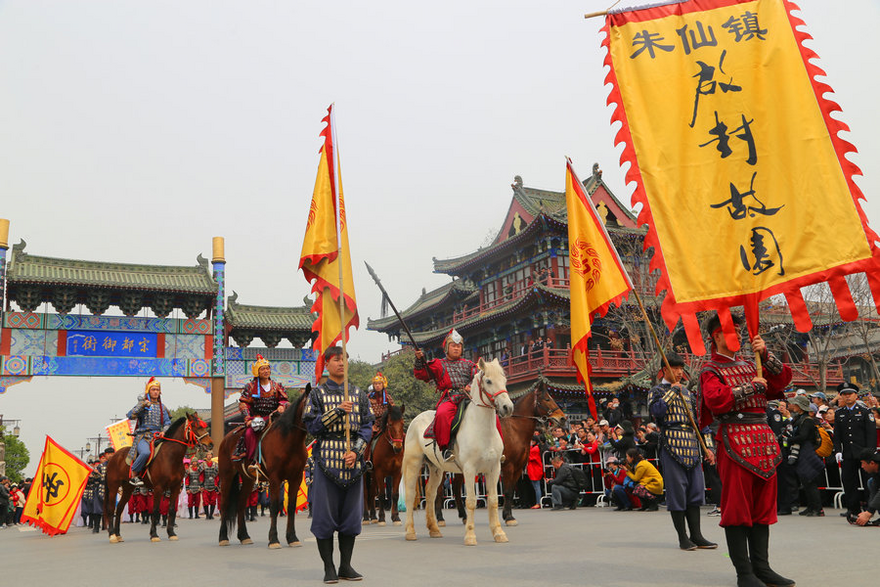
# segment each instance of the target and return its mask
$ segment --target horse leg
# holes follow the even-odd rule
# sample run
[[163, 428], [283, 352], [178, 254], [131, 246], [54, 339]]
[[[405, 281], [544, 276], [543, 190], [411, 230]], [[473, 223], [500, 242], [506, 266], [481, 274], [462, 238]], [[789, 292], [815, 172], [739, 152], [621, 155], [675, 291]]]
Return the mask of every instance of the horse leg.
[[171, 490], [171, 494], [169, 498], [169, 505], [167, 519], [167, 533], [170, 541], [175, 541], [179, 540], [174, 529], [176, 520], [177, 506], [180, 493], [180, 484], [178, 484]]
[[[378, 496], [378, 515], [377, 522], [379, 526], [386, 526], [385, 515], [385, 504], [386, 482], [385, 471], [383, 470], [374, 469], [376, 476], [375, 488], [372, 492]], [[375, 504], [375, 497], [372, 502]]]
[[[296, 495], [291, 493], [291, 488], [295, 485], [288, 479], [288, 490], [289, 494], [288, 503], [288, 509], [286, 529], [286, 537], [288, 546], [295, 547], [301, 547], [302, 545], [297, 536], [295, 530], [296, 504]], [[294, 475], [293, 477], [298, 479], [297, 483], [301, 483], [303, 477], [302, 470], [298, 476]], [[297, 492], [299, 486], [297, 484]]]
[[248, 499], [253, 489], [254, 481], [248, 477], [243, 477], [241, 481], [241, 485], [239, 497], [238, 510], [238, 526], [237, 537], [242, 545], [252, 544], [253, 540], [249, 536], [246, 526], [246, 517], [245, 513], [248, 508]]
[[405, 535], [407, 540], [417, 540], [414, 528], [414, 511], [419, 506], [420, 498], [417, 487], [417, 483], [422, 460], [422, 454], [420, 453], [416, 456], [409, 456], [416, 451], [407, 449], [402, 466], [404, 472], [405, 486], [405, 494], [408, 500], [408, 506], [406, 512]]
[[487, 488], [487, 506], [489, 517], [489, 525], [494, 537], [495, 542], [502, 543], [509, 542], [500, 522], [498, 511], [498, 481], [500, 472], [499, 467], [495, 467], [490, 472], [486, 474]]
[[219, 502], [226, 505], [220, 510], [220, 515], [219, 546], [229, 546], [228, 531], [228, 527], [231, 521], [231, 513], [233, 509], [229, 507], [230, 491], [231, 484], [237, 482], [233, 476], [220, 477], [220, 493]]
[[280, 481], [271, 478], [269, 485], [270, 515], [269, 543], [267, 548], [274, 549], [280, 549], [281, 547], [278, 537], [277, 528], [277, 519], [281, 504], [280, 487]]
[[[123, 540], [120, 534], [120, 524], [122, 513], [132, 494], [132, 487], [124, 481], [122, 481], [122, 494], [119, 501], [111, 512], [111, 518], [108, 524], [109, 541], [112, 543], [122, 542]], [[108, 483], [107, 491], [109, 496], [115, 496], [119, 488], [118, 484], [112, 484]]]
[[512, 513], [512, 506], [515, 489], [515, 481], [511, 479], [512, 475], [505, 474], [502, 483], [502, 487], [504, 499], [503, 507], [502, 518], [507, 526], [515, 526], [519, 524]]
[[160, 518], [160, 510], [161, 502], [164, 491], [164, 487], [154, 484], [153, 489], [153, 510], [150, 517], [150, 538], [151, 542], [160, 542], [161, 540], [158, 535], [157, 528]]
[[468, 546], [473, 546], [477, 544], [474, 528], [474, 518], [477, 500], [476, 495], [476, 484], [475, 480], [477, 472], [472, 468], [465, 468], [463, 483], [465, 488], [466, 496], [465, 503], [467, 515], [465, 523], [466, 529], [465, 533], [464, 544]]
[[462, 498], [463, 477], [459, 474], [454, 475], [452, 483], [455, 503], [459, 516], [463, 524], [466, 524], [467, 515], [465, 511], [464, 502]]
[[398, 505], [399, 501], [399, 489], [401, 477], [401, 472], [400, 467], [397, 467], [393, 475], [393, 484], [391, 492], [392, 496], [391, 513], [391, 520], [395, 526], [400, 526], [401, 524]]
[[[433, 538], [438, 538], [442, 536], [435, 517], [435, 502], [432, 500], [426, 500], [426, 524], [429, 531], [429, 535]], [[429, 462], [428, 466], [429, 470], [429, 477], [427, 486], [425, 492], [426, 495], [435, 495], [438, 487], [442, 481], [443, 475], [443, 471]]]
[[443, 492], [443, 483], [438, 484], [438, 489], [434, 499], [436, 515], [437, 515], [438, 526], [442, 527], [446, 527], [443, 510], [444, 510], [445, 496]]

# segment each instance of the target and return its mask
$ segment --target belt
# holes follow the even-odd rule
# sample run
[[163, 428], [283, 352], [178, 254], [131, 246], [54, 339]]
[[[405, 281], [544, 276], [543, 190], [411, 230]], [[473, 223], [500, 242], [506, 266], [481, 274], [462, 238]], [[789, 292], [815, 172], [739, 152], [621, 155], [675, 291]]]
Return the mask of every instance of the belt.
[[717, 417], [722, 423], [731, 424], [754, 424], [767, 423], [767, 414], [751, 412], [730, 412]]

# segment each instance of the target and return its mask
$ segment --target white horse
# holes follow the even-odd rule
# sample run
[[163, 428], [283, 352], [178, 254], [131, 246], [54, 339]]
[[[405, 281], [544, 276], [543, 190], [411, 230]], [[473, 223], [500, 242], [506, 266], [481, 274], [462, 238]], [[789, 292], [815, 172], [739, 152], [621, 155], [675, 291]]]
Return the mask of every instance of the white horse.
[[498, 484], [504, 443], [496, 427], [496, 410], [503, 418], [513, 413], [513, 405], [506, 390], [506, 376], [497, 358], [488, 364], [481, 359], [478, 364], [479, 368], [470, 385], [471, 404], [466, 410], [453, 447], [455, 458], [449, 462], [444, 462], [435, 442], [424, 438], [424, 432], [434, 418], [435, 410], [422, 412], [411, 423], [407, 431], [403, 465], [405, 477], [405, 493], [410, 502], [406, 512], [406, 540], [416, 540], [413, 513], [420, 501], [417, 483], [424, 463], [428, 463], [429, 477], [426, 489], [426, 523], [431, 537], [442, 537], [435, 515], [435, 497], [444, 472], [463, 473], [466, 496], [467, 519], [464, 543], [470, 546], [477, 545], [474, 529], [474, 512], [477, 505], [475, 479], [480, 472], [485, 474], [488, 493], [489, 524], [496, 542], [508, 542], [498, 516]]

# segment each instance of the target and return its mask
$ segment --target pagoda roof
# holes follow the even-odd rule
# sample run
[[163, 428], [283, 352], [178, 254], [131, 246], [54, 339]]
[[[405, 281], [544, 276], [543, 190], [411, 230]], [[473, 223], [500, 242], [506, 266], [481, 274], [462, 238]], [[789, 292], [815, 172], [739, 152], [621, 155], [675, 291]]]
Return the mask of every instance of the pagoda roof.
[[247, 329], [261, 331], [294, 331], [311, 332], [315, 317], [311, 312], [309, 306], [291, 307], [278, 307], [237, 304], [237, 292], [228, 297], [226, 320], [230, 329]]
[[[459, 279], [450, 282], [429, 292], [424, 290], [418, 299], [408, 308], [401, 313], [401, 317], [408, 318], [413, 317], [423, 312], [442, 305], [446, 301], [454, 297], [458, 299], [469, 297], [478, 292], [478, 288], [468, 281]], [[374, 320], [368, 319], [367, 328], [371, 330], [382, 331], [399, 323], [398, 318], [394, 315]]]
[[6, 278], [10, 284], [56, 285], [134, 290], [162, 291], [192, 294], [215, 295], [219, 287], [212, 276], [206, 259], [199, 255], [195, 266], [176, 266], [135, 264], [93, 261], [38, 256], [23, 252], [26, 244], [23, 240], [19, 244], [14, 245]]

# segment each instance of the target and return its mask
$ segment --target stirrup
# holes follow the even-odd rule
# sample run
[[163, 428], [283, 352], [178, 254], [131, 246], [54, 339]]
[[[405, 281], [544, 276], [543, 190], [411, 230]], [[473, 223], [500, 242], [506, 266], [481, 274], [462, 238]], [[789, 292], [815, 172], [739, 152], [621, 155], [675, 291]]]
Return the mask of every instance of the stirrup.
[[373, 469], [373, 465], [371, 461], [370, 460], [366, 460], [368, 461], [365, 461], [365, 470], [368, 471], [372, 471]]
[[142, 481], [138, 475], [134, 475], [129, 479], [129, 483], [134, 486], [136, 487], [140, 487], [144, 485], [143, 481]]
[[452, 449], [446, 448], [448, 449], [443, 450], [441, 455], [444, 461], [445, 462], [449, 462], [454, 460], [454, 453]]

